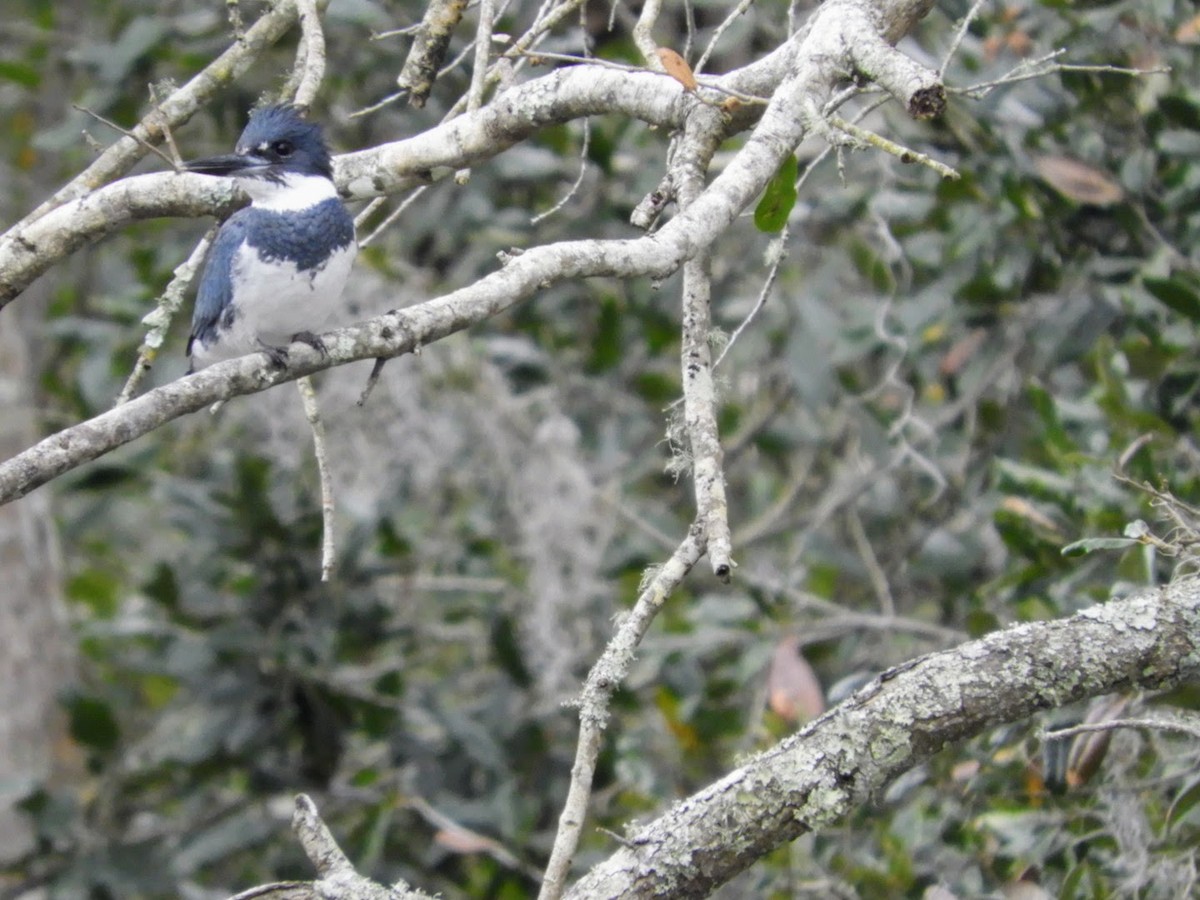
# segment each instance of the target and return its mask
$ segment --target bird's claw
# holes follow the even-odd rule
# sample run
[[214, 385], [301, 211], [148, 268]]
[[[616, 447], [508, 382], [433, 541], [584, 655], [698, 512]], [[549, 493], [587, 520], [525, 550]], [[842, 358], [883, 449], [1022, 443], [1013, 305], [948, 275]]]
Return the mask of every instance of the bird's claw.
[[288, 362], [288, 348], [273, 346], [259, 341], [261, 351], [265, 353], [268, 357], [272, 366], [278, 369], [282, 369], [286, 367]]
[[315, 350], [323, 357], [328, 357], [328, 352], [325, 344], [320, 336], [308, 331], [304, 331], [296, 333], [292, 337], [292, 341], [303, 343], [311, 347]]

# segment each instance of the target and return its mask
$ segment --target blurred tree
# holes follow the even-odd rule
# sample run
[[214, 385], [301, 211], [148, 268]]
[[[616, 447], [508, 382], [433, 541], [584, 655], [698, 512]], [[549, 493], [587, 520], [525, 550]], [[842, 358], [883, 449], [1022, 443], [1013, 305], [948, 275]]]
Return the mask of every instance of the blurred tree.
[[[29, 818], [19, 807], [21, 799], [52, 777], [65, 785], [78, 777], [78, 759], [60, 705], [72, 682], [73, 642], [63, 594], [63, 561], [49, 496], [32, 496], [0, 508], [0, 569], [4, 574], [3, 600], [0, 604], [0, 634], [4, 634], [0, 665], [0, 865], [25, 858], [37, 846]], [[43, 284], [26, 292], [22, 305], [0, 320], [0, 457], [12, 457], [38, 438], [42, 425], [34, 396], [47, 347], [41, 333], [49, 297]], [[56, 185], [60, 173], [23, 152], [52, 92], [49, 88], [57, 79], [47, 71], [37, 85], [27, 82], [19, 91], [0, 86], [13, 125], [0, 137], [4, 150], [0, 163], [0, 180], [8, 187], [0, 198], [0, 217], [9, 222]], [[14, 73], [21, 75], [20, 64], [14, 59]]]
[[[313, 875], [286, 823], [304, 789], [363, 875], [461, 898], [628, 894], [911, 897], [1039, 891], [1066, 896], [1188, 896], [1200, 819], [1187, 714], [1195, 705], [1195, 587], [1140, 593], [1194, 566], [1196, 450], [1200, 107], [1195, 7], [1187, 3], [940, 3], [842, 0], [785, 6], [696, 0], [678, 5], [296, 3], [21, 3], [0, 35], [0, 105], [12, 115], [4, 166], [26, 216], [0, 235], [0, 331], [46, 341], [35, 372], [5, 353], [48, 438], [35, 448], [15, 406], [5, 405], [1, 497], [54, 504], [81, 674], [60, 705], [91, 776], [83, 786], [50, 776], [20, 788], [34, 847], [4, 870], [8, 896], [43, 885], [53, 896], [221, 897], [255, 883]], [[338, 182], [356, 209], [362, 250], [344, 315], [327, 361], [297, 349], [290, 369], [267, 373], [253, 356], [183, 379], [182, 328], [155, 306], [203, 229], [162, 218], [226, 214], [239, 201], [223, 186], [169, 173], [133, 138], [116, 138], [96, 114], [191, 156], [228, 149], [254, 101], [288, 95], [327, 57], [315, 111], [339, 149]], [[293, 391], [262, 387], [329, 367], [319, 383], [336, 499], [337, 576], [320, 582], [322, 506], [307, 424]], [[1153, 722], [1103, 740], [1045, 740], [1032, 713], [1051, 707], [1058, 723]], [[146, 339], [150, 366], [134, 400], [112, 411]], [[406, 355], [389, 363], [364, 408], [357, 406], [373, 357]], [[54, 172], [63, 189], [38, 206], [36, 172]], [[0, 638], [15, 660], [30, 617]], [[561, 708], [585, 683], [579, 724]], [[610, 833], [641, 818], [624, 847]], [[180, 418], [229, 397], [219, 413]], [[1069, 704], [1116, 691], [1088, 710]]]

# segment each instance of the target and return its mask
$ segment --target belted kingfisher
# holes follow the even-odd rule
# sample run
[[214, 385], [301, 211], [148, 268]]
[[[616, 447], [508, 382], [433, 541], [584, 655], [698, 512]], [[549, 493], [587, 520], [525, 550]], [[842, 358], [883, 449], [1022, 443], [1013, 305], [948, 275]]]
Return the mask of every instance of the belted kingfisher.
[[338, 196], [332, 178], [331, 158], [318, 125], [304, 121], [293, 106], [275, 104], [253, 112], [232, 154], [185, 163], [187, 171], [234, 178], [252, 199], [252, 204], [231, 216], [220, 228], [206, 260], [195, 303], [191, 333], [187, 347], [192, 371], [217, 361], [265, 350], [275, 365], [285, 364], [288, 344], [298, 340], [325, 351], [317, 335], [338, 304], [357, 251], [353, 221]]

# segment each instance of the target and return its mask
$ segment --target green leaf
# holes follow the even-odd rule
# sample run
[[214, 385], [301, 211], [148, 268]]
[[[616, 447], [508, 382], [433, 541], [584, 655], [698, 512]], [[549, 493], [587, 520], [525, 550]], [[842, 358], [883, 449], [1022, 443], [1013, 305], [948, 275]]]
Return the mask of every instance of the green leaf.
[[1062, 548], [1061, 552], [1063, 556], [1078, 556], [1098, 550], [1122, 550], [1139, 545], [1140, 541], [1128, 538], [1104, 537], [1100, 538], [1087, 538], [1072, 543]]
[[9, 60], [0, 60], [0, 79], [17, 83], [27, 88], [36, 88], [40, 83], [40, 73], [31, 66]]
[[1178, 793], [1167, 812], [1166, 823], [1168, 828], [1173, 827], [1195, 807], [1200, 800], [1200, 781], [1194, 781]]
[[65, 704], [68, 712], [70, 732], [73, 738], [81, 744], [103, 751], [108, 751], [115, 747], [119, 738], [119, 727], [109, 705], [99, 698], [76, 695], [66, 699]]
[[795, 184], [798, 174], [798, 164], [795, 156], [789, 155], [775, 175], [768, 184], [754, 214], [755, 225], [761, 231], [768, 233], [778, 232], [785, 226], [796, 201], [797, 195]]
[[1194, 321], [1200, 322], [1200, 292], [1195, 285], [1185, 283], [1181, 275], [1173, 278], [1143, 278], [1143, 284], [1152, 295], [1166, 306]]
[[85, 604], [93, 610], [94, 614], [101, 618], [113, 618], [119, 609], [122, 584], [118, 577], [110, 572], [95, 568], [88, 568], [71, 577], [67, 583], [66, 590], [67, 595], [71, 600]]

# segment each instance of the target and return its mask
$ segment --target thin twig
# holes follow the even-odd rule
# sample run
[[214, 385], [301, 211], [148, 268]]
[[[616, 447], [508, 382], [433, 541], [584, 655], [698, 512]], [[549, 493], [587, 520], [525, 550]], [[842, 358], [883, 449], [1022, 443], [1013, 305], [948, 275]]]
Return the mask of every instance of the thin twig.
[[973, 4], [960, 21], [952, 41], [944, 56], [937, 70], [939, 79], [943, 78], [948, 64], [957, 52], [971, 24], [977, 16], [979, 11], [987, 0], [974, 0]]
[[718, 368], [732, 347], [765, 306], [778, 275], [783, 261], [787, 258], [786, 245], [791, 230], [786, 224], [779, 237], [773, 241], [768, 252], [772, 258], [770, 269], [754, 305], [750, 311], [729, 337], [713, 365], [714, 369]]
[[414, 24], [400, 28], [379, 32], [373, 32], [369, 39], [372, 41], [377, 41], [397, 36], [410, 36], [416, 33], [421, 28], [421, 23], [414, 23]]
[[126, 129], [92, 110], [77, 104], [72, 104], [73, 108], [78, 111], [90, 116], [106, 126], [135, 141], [164, 160], [174, 169], [178, 169], [178, 160], [174, 160], [160, 149], [132, 131]]
[[898, 158], [901, 162], [921, 164], [931, 169], [944, 178], [957, 180], [961, 177], [957, 171], [924, 153], [906, 147], [863, 128], [862, 128], [836, 115], [829, 118], [830, 124], [849, 135], [856, 141], [862, 144], [872, 146]]
[[685, 61], [691, 58], [696, 36], [696, 21], [693, 0], [684, 0], [685, 22], [686, 35], [683, 49], [681, 55]]
[[390, 226], [429, 188], [424, 185], [416, 188], [391, 212], [383, 220], [376, 228], [359, 242], [360, 249], [367, 246], [375, 240], [384, 230]]
[[[354, 227], [356, 233], [360, 231], [368, 219], [380, 208], [388, 201], [388, 195], [384, 194], [374, 198], [361, 210], [354, 217]], [[361, 241], [359, 246], [362, 246]]]
[[1050, 741], [1062, 740], [1084, 733], [1109, 731], [1126, 728], [1147, 729], [1171, 731], [1188, 735], [1194, 738], [1200, 738], [1200, 722], [1192, 723], [1179, 718], [1151, 717], [1149, 718], [1115, 719], [1102, 722], [1081, 724], [1057, 730], [1043, 730], [1040, 736], [1043, 740]]
[[405, 805], [413, 809], [431, 825], [440, 831], [457, 837], [461, 837], [484, 852], [505, 867], [519, 872], [536, 882], [541, 881], [541, 871], [523, 860], [497, 840], [467, 827], [435, 807], [422, 796], [414, 795], [406, 798]]
[[577, 193], [587, 172], [588, 156], [591, 136], [590, 119], [585, 117], [582, 121], [583, 131], [583, 139], [580, 154], [580, 162], [578, 175], [567, 193], [553, 206], [549, 209], [532, 217], [530, 223], [536, 225], [561, 210]]
[[642, 7], [638, 20], [632, 31], [632, 37], [634, 42], [650, 69], [657, 72], [664, 72], [664, 67], [657, 55], [657, 45], [653, 39], [652, 32], [662, 8], [662, 0], [645, 0]]
[[1170, 67], [1132, 68], [1107, 65], [1072, 64], [1053, 62], [1067, 51], [1064, 47], [1036, 59], [1025, 61], [1000, 78], [959, 88], [946, 88], [947, 92], [964, 95], [974, 99], [983, 98], [995, 88], [1001, 86], [1043, 77], [1050, 74], [1066, 72], [1128, 75], [1132, 77], [1154, 74], [1165, 74], [1171, 71]]
[[302, 32], [302, 39], [299, 46], [294, 71], [299, 73], [300, 77], [294, 93], [294, 104], [304, 110], [309, 108], [315, 98], [324, 75], [326, 59], [325, 42], [317, 8], [316, 0], [296, 0], [298, 16]]
[[557, 900], [561, 897], [586, 817], [589, 796], [608, 718], [611, 698], [624, 680], [632, 664], [635, 652], [659, 610], [704, 553], [703, 526], [696, 522], [666, 563], [655, 571], [642, 589], [634, 607], [622, 621], [600, 657], [590, 670], [580, 698], [580, 731], [568, 793], [559, 821], [559, 825], [538, 900]]
[[375, 359], [372, 369], [356, 403], [357, 406], [362, 407], [364, 406], [377, 384], [380, 377], [381, 373], [387, 362], [387, 358], [381, 357]]
[[894, 601], [887, 578], [872, 547], [856, 507], [851, 503], [846, 509], [846, 522], [856, 549], [867, 572], [869, 580], [879, 602], [881, 613], [888, 617], [895, 617], [896, 613]]
[[693, 71], [697, 76], [701, 73], [709, 60], [723, 34], [733, 23], [749, 9], [755, 0], [739, 0], [737, 5], [715, 29], [705, 49], [693, 67]]
[[163, 113], [157, 91], [154, 86], [149, 85], [149, 95], [162, 132], [164, 141], [169, 149], [173, 167], [177, 169], [182, 166], [182, 158], [174, 139], [169, 118]]
[[148, 329], [139, 349], [137, 361], [114, 405], [119, 406], [129, 401], [145, 376], [150, 370], [159, 350], [164, 342], [171, 323], [183, 304], [187, 292], [206, 255], [219, 226], [214, 225], [196, 246], [188, 259], [174, 270], [173, 277], [153, 310], [141, 320]]
[[357, 118], [371, 114], [405, 97], [409, 92], [406, 90], [401, 90], [388, 95], [379, 101], [366, 107], [364, 107], [349, 114], [348, 118], [352, 119]]
[[325, 433], [314, 388], [310, 376], [302, 376], [296, 383], [313, 436], [315, 456], [317, 461], [321, 494], [322, 521], [323, 527], [321, 566], [321, 581], [328, 582], [332, 575], [336, 559], [334, 535], [334, 498], [332, 477], [328, 462]]

